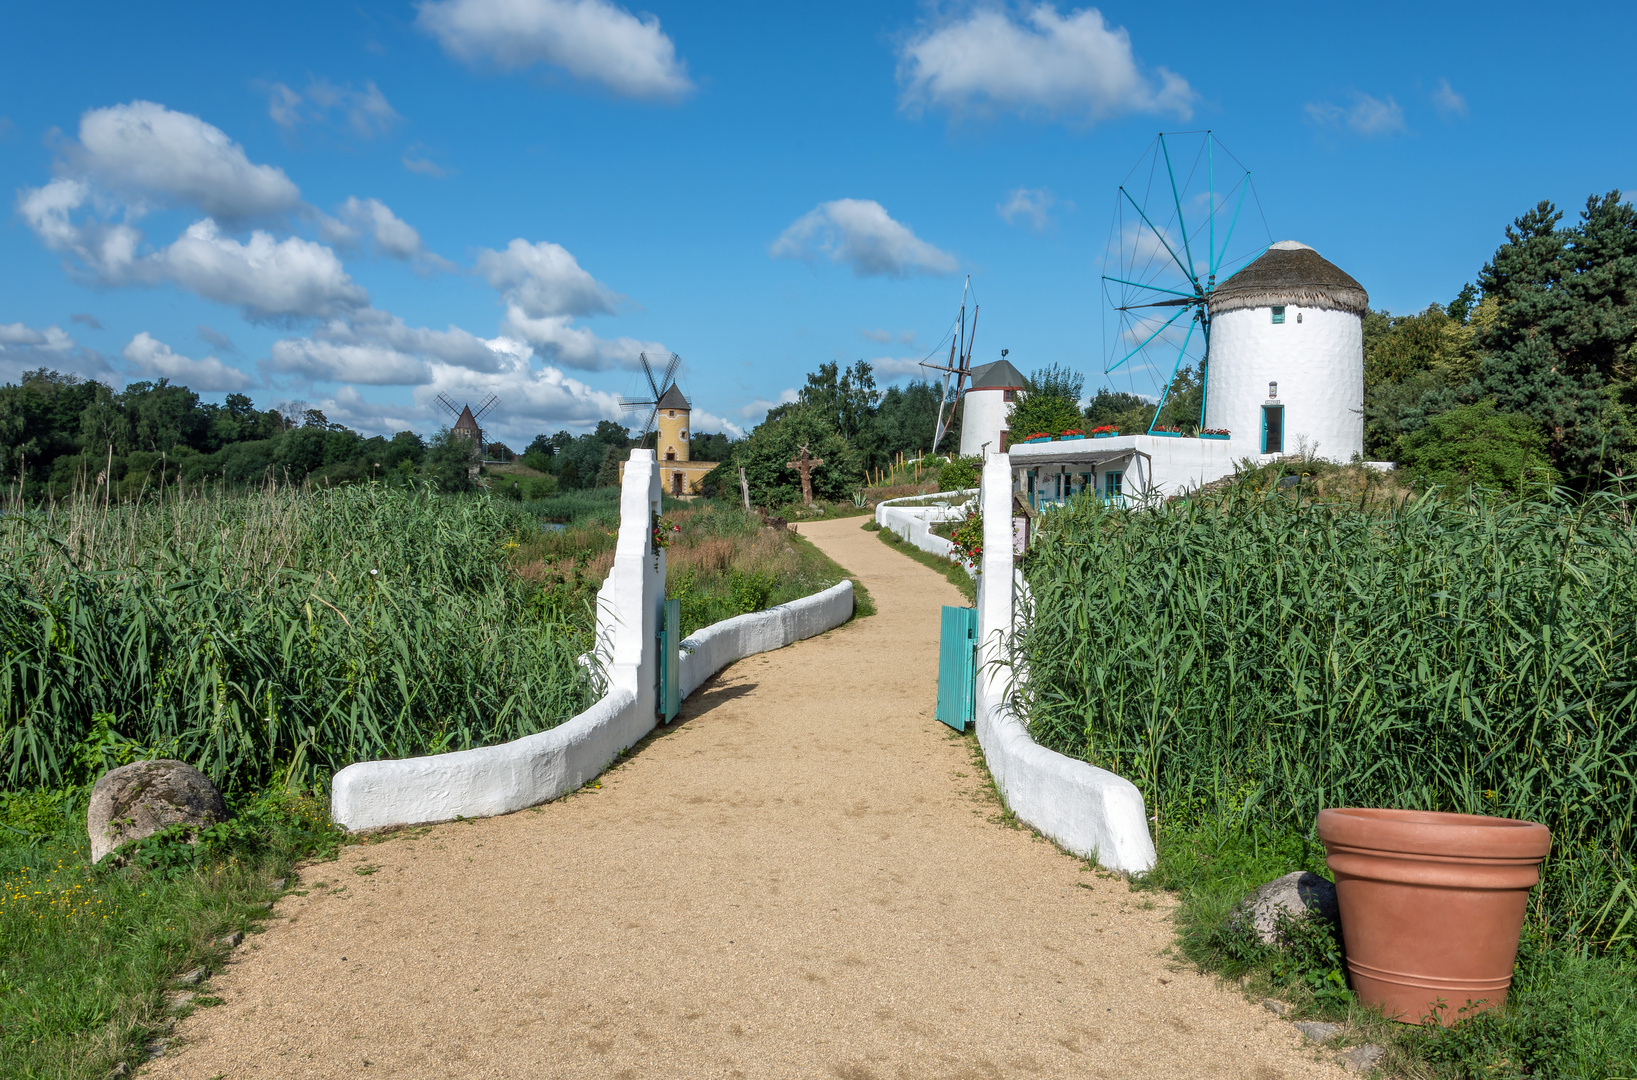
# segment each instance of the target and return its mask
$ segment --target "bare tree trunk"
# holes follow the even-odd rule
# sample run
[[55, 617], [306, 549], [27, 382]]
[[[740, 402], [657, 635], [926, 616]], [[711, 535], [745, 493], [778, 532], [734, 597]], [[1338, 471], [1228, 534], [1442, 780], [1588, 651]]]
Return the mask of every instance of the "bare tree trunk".
[[739, 471], [744, 509], [748, 512], [750, 509], [750, 502], [748, 490], [748, 484], [744, 467], [740, 466]]

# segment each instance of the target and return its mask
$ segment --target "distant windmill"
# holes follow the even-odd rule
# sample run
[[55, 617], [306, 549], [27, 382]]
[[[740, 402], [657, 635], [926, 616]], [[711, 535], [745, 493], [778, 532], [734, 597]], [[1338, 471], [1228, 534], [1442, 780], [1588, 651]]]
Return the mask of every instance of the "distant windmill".
[[661, 402], [675, 385], [674, 376], [682, 361], [678, 354], [673, 353], [667, 363], [662, 377], [656, 380], [653, 367], [645, 352], [639, 358], [652, 393], [652, 398], [644, 400], [621, 400], [621, 407], [632, 412], [643, 409], [648, 410], [642, 429], [641, 437], [645, 438], [654, 428]]
[[[978, 309], [974, 294], [971, 325], [966, 322], [966, 302], [971, 289], [970, 275], [963, 290], [962, 305], [955, 324], [951, 329], [949, 362], [945, 365], [922, 361], [920, 366], [944, 373], [937, 420], [931, 450], [935, 453], [944, 435], [955, 417], [966, 382], [972, 375], [971, 361]], [[954, 375], [954, 393], [950, 393], [950, 375]]]
[[454, 433], [473, 442], [479, 459], [484, 458], [486, 450], [482, 430], [478, 421], [499, 402], [498, 395], [492, 394], [481, 403], [475, 412], [465, 403], [457, 407], [455, 403], [443, 393], [439, 393], [435, 399], [437, 404], [455, 418], [451, 428]]

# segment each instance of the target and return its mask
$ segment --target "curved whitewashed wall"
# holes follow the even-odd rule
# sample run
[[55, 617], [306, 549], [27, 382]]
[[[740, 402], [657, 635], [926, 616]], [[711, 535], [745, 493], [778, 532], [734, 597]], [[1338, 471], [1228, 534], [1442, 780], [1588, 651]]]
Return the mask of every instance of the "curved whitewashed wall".
[[[880, 502], [875, 509], [875, 522], [883, 528], [893, 532], [912, 546], [943, 558], [954, 559], [954, 547], [949, 540], [932, 532], [931, 525], [953, 520], [964, 520], [967, 515], [967, 502], [979, 489], [961, 490]], [[934, 498], [951, 502], [949, 507], [927, 506], [925, 500]]]
[[[660, 507], [661, 473], [653, 450], [633, 450], [626, 468], [621, 497], [621, 523], [614, 564], [598, 595], [596, 647], [608, 680], [607, 692], [595, 705], [555, 728], [497, 746], [416, 758], [354, 763], [336, 774], [332, 783], [332, 820], [352, 831], [508, 813], [560, 797], [594, 778], [656, 726], [657, 636], [660, 605], [664, 595], [664, 553], [651, 550], [650, 517]], [[853, 583], [845, 581], [827, 590], [765, 611], [724, 620], [700, 631], [682, 643], [679, 676], [683, 697], [728, 663], [754, 653], [777, 648], [843, 624], [853, 612]]]
[[1012, 405], [1004, 400], [1004, 389], [968, 389], [962, 397], [962, 428], [960, 452], [962, 456], [976, 456], [983, 453], [983, 443], [988, 442], [988, 452], [993, 453], [1001, 449], [1000, 432], [1007, 428]]
[[[1273, 324], [1269, 307], [1232, 310], [1212, 317], [1205, 427], [1230, 429], [1235, 451], [1259, 454], [1263, 405], [1276, 403], [1284, 406], [1284, 454], [1295, 454], [1304, 435], [1319, 457], [1344, 462], [1363, 451], [1363, 359], [1361, 317], [1346, 312], [1287, 306], [1283, 324]], [[1278, 401], [1269, 401], [1268, 382], [1278, 382]]]
[[1012, 464], [1007, 454], [991, 455], [983, 468], [981, 503], [985, 535], [978, 598], [981, 659], [977, 679], [976, 721], [978, 738], [986, 763], [1007, 806], [1022, 820], [1070, 852], [1121, 872], [1142, 872], [1151, 869], [1156, 859], [1142, 796], [1133, 784], [1116, 774], [1048, 750], [1034, 742], [1006, 702], [1012, 679], [1027, 676], [1008, 667], [1006, 640], [1013, 632], [1015, 580], [1011, 530]]
[[832, 629], [851, 618], [854, 608], [853, 582], [847, 580], [819, 593], [759, 612], [746, 614], [720, 621], [698, 631], [682, 642], [679, 672], [680, 693], [685, 698], [711, 676], [729, 664], [746, 656], [776, 649]]

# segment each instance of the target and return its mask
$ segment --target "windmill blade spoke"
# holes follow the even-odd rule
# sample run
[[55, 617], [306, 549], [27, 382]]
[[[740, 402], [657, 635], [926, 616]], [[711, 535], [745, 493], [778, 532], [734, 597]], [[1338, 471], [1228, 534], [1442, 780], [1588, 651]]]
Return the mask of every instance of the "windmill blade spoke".
[[[662, 382], [662, 388], [667, 389], [674, 384], [674, 376], [683, 359], [677, 354], [673, 352], [666, 368]], [[655, 396], [663, 396], [662, 392]]]
[[639, 358], [641, 365], [651, 389], [653, 396], [656, 401], [661, 395], [661, 390], [659, 386], [655, 381], [651, 364], [645, 352], [639, 353]]

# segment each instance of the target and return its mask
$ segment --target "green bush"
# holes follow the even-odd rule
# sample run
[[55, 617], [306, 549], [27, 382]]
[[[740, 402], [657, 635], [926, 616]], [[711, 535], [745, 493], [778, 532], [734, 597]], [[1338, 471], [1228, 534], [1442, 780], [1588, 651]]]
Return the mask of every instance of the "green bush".
[[1437, 414], [1418, 431], [1399, 437], [1398, 465], [1420, 483], [1438, 485], [1462, 491], [1474, 485], [1511, 491], [1537, 490], [1557, 482], [1546, 453], [1546, 442], [1536, 423], [1526, 416], [1498, 411], [1493, 400], [1485, 400]]
[[966, 456], [954, 458], [942, 468], [939, 478], [939, 488], [944, 491], [955, 491], [966, 490], [977, 486], [981, 461], [977, 456]]

